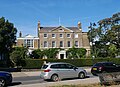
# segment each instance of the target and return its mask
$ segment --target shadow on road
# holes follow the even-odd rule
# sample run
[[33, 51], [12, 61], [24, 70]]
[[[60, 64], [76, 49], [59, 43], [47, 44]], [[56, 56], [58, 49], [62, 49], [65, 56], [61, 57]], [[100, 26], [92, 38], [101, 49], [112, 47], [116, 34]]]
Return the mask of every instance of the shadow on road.
[[[76, 80], [80, 78], [65, 78], [67, 79], [62, 79], [62, 81], [71, 80]], [[54, 82], [51, 80], [44, 80], [47, 82]], [[90, 76], [89, 76], [87, 76], [83, 79], [90, 78]]]
[[13, 82], [8, 86], [13, 86], [23, 84], [20, 82]]

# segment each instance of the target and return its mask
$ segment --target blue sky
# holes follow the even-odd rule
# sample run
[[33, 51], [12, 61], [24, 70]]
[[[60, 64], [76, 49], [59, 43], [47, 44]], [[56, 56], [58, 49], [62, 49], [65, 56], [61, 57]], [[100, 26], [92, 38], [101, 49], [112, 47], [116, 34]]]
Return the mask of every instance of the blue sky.
[[110, 17], [115, 13], [120, 12], [120, 1], [118, 0], [0, 0], [0, 17], [4, 17], [14, 24], [18, 31], [18, 34], [21, 30], [23, 34], [23, 35], [30, 34], [34, 36], [37, 36], [37, 24], [39, 20], [41, 22], [41, 26], [59, 26], [59, 19], [62, 26], [68, 27], [73, 26], [77, 26], [78, 21], [80, 21], [82, 24], [83, 33], [88, 31], [88, 27], [90, 22], [96, 22], [100, 20], [105, 18]]

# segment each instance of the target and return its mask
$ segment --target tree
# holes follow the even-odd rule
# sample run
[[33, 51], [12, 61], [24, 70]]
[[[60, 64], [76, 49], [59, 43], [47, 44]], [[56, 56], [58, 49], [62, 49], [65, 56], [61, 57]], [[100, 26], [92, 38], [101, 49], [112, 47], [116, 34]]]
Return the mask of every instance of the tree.
[[14, 65], [15, 66], [25, 66], [24, 58], [25, 60], [27, 56], [27, 50], [28, 52], [27, 48], [21, 47], [16, 47], [14, 48], [13, 48], [12, 52], [10, 54], [10, 58], [12, 62]]
[[[88, 27], [92, 30], [89, 30], [88, 35], [89, 40], [90, 42], [94, 42], [95, 44], [95, 45], [91, 47], [94, 48], [95, 48], [96, 53], [97, 55], [96, 56], [101, 56], [103, 53], [104, 57], [106, 57], [110, 54], [107, 54], [110, 52], [108, 52], [110, 44], [114, 44], [118, 51], [116, 52], [119, 56], [120, 52], [120, 14], [119, 12], [117, 13], [112, 15], [112, 17], [106, 18], [99, 21], [98, 21], [97, 25], [98, 24], [96, 28], [95, 29], [93, 25], [92, 29], [91, 27]], [[94, 53], [95, 56], [95, 53], [95, 52], [91, 52]], [[99, 50], [98, 48], [99, 46]]]
[[74, 59], [77, 58], [85, 57], [86, 53], [87, 52], [85, 48], [79, 48], [71, 47], [73, 48], [69, 48], [67, 51], [67, 58], [73, 59], [72, 58]]
[[10, 65], [9, 52], [10, 54], [13, 44], [15, 44], [17, 30], [14, 26], [12, 22], [11, 24], [7, 19], [7, 22], [3, 16], [1, 19], [0, 17], [0, 57], [3, 62], [4, 60], [4, 64], [9, 67]]
[[60, 49], [58, 48], [49, 48], [51, 49], [47, 49], [43, 50], [44, 56], [46, 56], [48, 58], [56, 58], [56, 56]]
[[117, 48], [116, 47], [114, 44], [110, 44], [108, 52], [109, 52], [109, 56], [112, 58], [114, 58], [116, 55]]
[[31, 57], [37, 59], [41, 58], [42, 59], [44, 55], [43, 53], [44, 52], [39, 49], [36, 50], [32, 51]]

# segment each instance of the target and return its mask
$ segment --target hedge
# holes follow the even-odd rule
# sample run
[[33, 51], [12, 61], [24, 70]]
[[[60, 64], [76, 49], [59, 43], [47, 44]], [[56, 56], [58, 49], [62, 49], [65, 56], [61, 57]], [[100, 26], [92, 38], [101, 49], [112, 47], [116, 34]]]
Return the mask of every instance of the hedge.
[[92, 66], [94, 63], [99, 62], [107, 61], [112, 62], [119, 64], [120, 64], [120, 58], [95, 58], [94, 60], [91, 58], [83, 58], [81, 59], [27, 59], [23, 60], [25, 61], [24, 67], [23, 65], [23, 68], [36, 69], [40, 69], [44, 62], [44, 61], [49, 62], [63, 62], [70, 63], [79, 67], [88, 66]]

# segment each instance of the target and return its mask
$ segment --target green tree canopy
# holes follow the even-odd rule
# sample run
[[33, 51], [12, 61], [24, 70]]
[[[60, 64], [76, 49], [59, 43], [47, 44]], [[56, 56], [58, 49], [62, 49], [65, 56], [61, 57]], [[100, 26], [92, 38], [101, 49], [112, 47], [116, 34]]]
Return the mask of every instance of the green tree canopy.
[[46, 49], [42, 50], [38, 49], [33, 51], [31, 55], [31, 57], [37, 59], [41, 58], [42, 60], [43, 57], [52, 58], [56, 58], [56, 56], [59, 51], [59, 49], [57, 48], [49, 48], [51, 49]]
[[15, 66], [24, 66], [25, 65], [24, 60], [27, 56], [28, 49], [23, 47], [17, 47], [13, 48], [13, 50], [11, 54], [10, 53], [10, 58], [14, 65]]
[[32, 51], [31, 57], [37, 59], [41, 58], [42, 59], [44, 55], [43, 53], [44, 52], [39, 49], [35, 49], [37, 50]]
[[67, 58], [73, 59], [72, 58], [74, 59], [77, 58], [85, 57], [86, 53], [87, 52], [85, 48], [79, 48], [71, 47], [73, 48], [69, 48], [67, 51]]
[[[112, 17], [106, 18], [99, 21], [98, 22], [97, 24], [96, 22], [96, 26], [90, 25], [89, 29], [90, 27], [90, 29], [88, 33], [88, 37], [90, 42], [94, 43], [98, 43], [94, 45], [93, 43], [91, 49], [92, 50], [94, 49], [95, 50], [94, 52], [90, 52], [95, 55], [96, 55], [97, 53], [98, 55], [96, 56], [100, 56], [102, 52], [103, 53], [106, 55], [107, 58], [107, 53], [110, 53], [108, 52], [110, 44], [114, 44], [116, 48], [118, 51], [116, 52], [118, 56], [119, 54], [120, 56], [120, 12], [117, 13], [112, 15]], [[95, 53], [96, 50], [97, 51], [96, 54]]]
[[58, 48], [49, 48], [51, 49], [47, 49], [43, 50], [44, 56], [46, 56], [48, 58], [56, 58], [56, 56], [60, 49]]
[[3, 60], [5, 60], [6, 64], [10, 64], [11, 63], [6, 63], [10, 61], [9, 58], [9, 54], [12, 48], [13, 44], [15, 44], [17, 30], [14, 26], [12, 22], [11, 24], [7, 19], [6, 21], [4, 17], [0, 18], [0, 58]]

